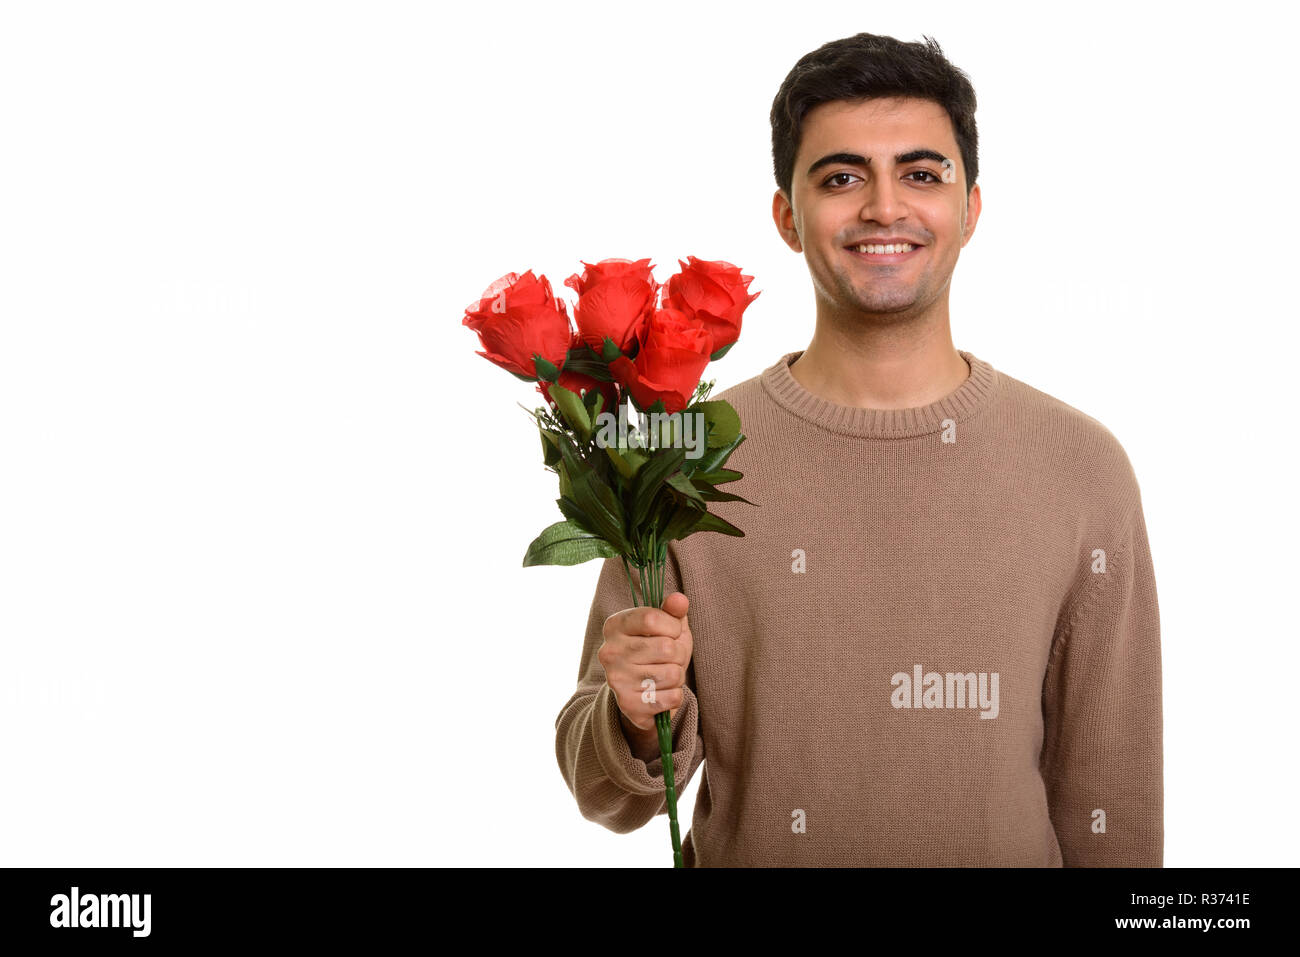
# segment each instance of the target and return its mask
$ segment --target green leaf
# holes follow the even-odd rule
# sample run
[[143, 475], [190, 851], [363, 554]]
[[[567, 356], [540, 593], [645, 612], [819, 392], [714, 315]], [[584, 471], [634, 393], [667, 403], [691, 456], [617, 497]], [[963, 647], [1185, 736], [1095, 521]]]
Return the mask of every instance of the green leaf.
[[710, 426], [707, 444], [709, 448], [723, 448], [734, 441], [740, 431], [740, 419], [734, 408], [726, 400], [712, 400], [700, 403], [695, 407], [704, 413]]
[[620, 446], [618, 450], [621, 455], [632, 465], [634, 470], [637, 471], [648, 462], [651, 456], [645, 450]]
[[601, 446], [606, 449], [607, 455], [624, 478], [630, 480], [634, 478], [650, 457], [645, 451], [624, 446], [620, 446], [616, 448]]
[[600, 537], [594, 526], [594, 521], [568, 497], [563, 496], [555, 502], [566, 519], [582, 530], [594, 537]]
[[667, 480], [667, 484], [692, 499], [702, 502], [706, 501], [700, 490], [693, 484], [691, 479], [679, 472], [670, 476]]
[[514, 376], [522, 381], [529, 383], [536, 383], [539, 379], [535, 376], [528, 376], [520, 373], [516, 373], [510, 370], [507, 370]]
[[670, 519], [661, 532], [660, 541], [670, 541], [679, 539], [689, 535], [700, 518], [708, 512], [701, 506], [696, 506], [688, 500], [679, 503]]
[[592, 536], [606, 541], [619, 554], [631, 554], [633, 550], [631, 543], [624, 538], [611, 540], [602, 532], [603, 522], [593, 517], [588, 512], [571, 499], [562, 497], [555, 502], [565, 518]]
[[566, 439], [561, 445], [562, 463], [568, 472], [572, 491], [571, 499], [581, 508], [591, 523], [587, 527], [608, 541], [623, 553], [630, 553], [632, 548], [624, 530], [622, 506], [611, 488], [597, 477], [591, 466], [578, 455]]
[[728, 351], [733, 347], [738, 340], [734, 340], [734, 341], [711, 354], [710, 361], [715, 361], [720, 359], [725, 356]]
[[599, 354], [592, 349], [585, 341], [581, 341], [577, 346], [569, 349], [567, 353], [565, 368], [568, 368], [568, 360], [575, 359], [586, 361], [594, 361], [600, 358]]
[[597, 558], [616, 557], [619, 553], [606, 541], [590, 534], [568, 521], [562, 521], [549, 526], [529, 545], [523, 560], [523, 567], [539, 565], [575, 565]]
[[561, 461], [557, 433], [546, 429], [539, 430], [542, 443], [544, 458], [544, 465], [551, 468]]
[[655, 497], [669, 476], [680, 469], [686, 453], [684, 448], [659, 449], [638, 472], [632, 495], [632, 503], [629, 527], [633, 530], [637, 529], [648, 515]]
[[732, 442], [721, 448], [708, 450], [699, 459], [689, 460], [683, 470], [691, 474], [707, 473], [720, 469], [732, 453], [745, 439], [743, 432]]
[[575, 393], [557, 384], [553, 384], [550, 388], [550, 394], [564, 419], [584, 441], [589, 440], [591, 433], [591, 424], [581, 398]]
[[743, 472], [727, 469], [720, 469], [703, 473], [696, 471], [691, 474], [691, 478], [696, 481], [705, 482], [714, 485], [735, 481], [743, 477]]
[[602, 358], [606, 363], [611, 362], [618, 358], [622, 353], [615, 342], [609, 336], [605, 336], [603, 341]]
[[595, 522], [595, 530], [612, 543], [617, 544], [624, 552], [632, 550], [624, 531], [622, 516], [622, 507], [612, 489], [603, 482], [596, 480], [593, 474], [589, 472], [574, 482], [574, 492], [575, 500], [579, 505]]
[[597, 359], [571, 358], [565, 363], [564, 371], [575, 372], [603, 382], [614, 382], [606, 364]]
[[757, 503], [754, 503], [736, 494], [724, 492], [720, 492], [715, 489], [710, 488], [707, 490], [700, 489], [700, 494], [705, 502], [713, 502], [738, 501], [758, 507]]
[[606, 453], [624, 479], [631, 481], [640, 467], [640, 463], [634, 466], [625, 452], [618, 450], [611, 446], [604, 446]]
[[533, 357], [534, 363], [539, 377], [551, 383], [555, 383], [558, 379], [559, 375], [559, 369], [552, 363], [537, 353], [533, 353]]
[[699, 522], [692, 528], [692, 532], [707, 531], [714, 531], [733, 536], [744, 537], [743, 531], [713, 513], [705, 513]]
[[604, 394], [597, 388], [590, 388], [583, 398], [584, 404], [591, 426], [594, 432], [596, 420], [603, 410], [604, 400]]

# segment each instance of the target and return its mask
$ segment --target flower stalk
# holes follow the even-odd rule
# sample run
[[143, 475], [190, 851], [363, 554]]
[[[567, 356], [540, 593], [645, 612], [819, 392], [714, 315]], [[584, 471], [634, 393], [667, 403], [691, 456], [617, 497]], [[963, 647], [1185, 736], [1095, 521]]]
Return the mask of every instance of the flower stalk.
[[[654, 716], [664, 776], [665, 792], [674, 862], [674, 868], [683, 868], [683, 863], [678, 820], [671, 722], [671, 712], [665, 709]], [[666, 560], [666, 543], [657, 541], [653, 529], [650, 535], [647, 553], [651, 559], [650, 563], [639, 566], [644, 595], [643, 600], [645, 605], [656, 608], [662, 607]], [[638, 601], [629, 570], [628, 577], [634, 603]], [[624, 557], [624, 566], [627, 571], [627, 563]]]

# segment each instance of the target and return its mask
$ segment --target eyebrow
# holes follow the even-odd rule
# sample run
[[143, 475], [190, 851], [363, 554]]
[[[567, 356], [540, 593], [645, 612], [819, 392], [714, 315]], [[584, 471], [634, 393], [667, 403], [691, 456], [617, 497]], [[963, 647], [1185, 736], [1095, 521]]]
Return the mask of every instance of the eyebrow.
[[[871, 160], [859, 154], [844, 152], [838, 152], [821, 157], [809, 167], [806, 175], [810, 178], [819, 170], [826, 166], [842, 164], [846, 165], [867, 166]], [[926, 148], [919, 148], [895, 155], [894, 159], [896, 164], [903, 164], [921, 160], [931, 160], [941, 164], [948, 158], [934, 150]]]

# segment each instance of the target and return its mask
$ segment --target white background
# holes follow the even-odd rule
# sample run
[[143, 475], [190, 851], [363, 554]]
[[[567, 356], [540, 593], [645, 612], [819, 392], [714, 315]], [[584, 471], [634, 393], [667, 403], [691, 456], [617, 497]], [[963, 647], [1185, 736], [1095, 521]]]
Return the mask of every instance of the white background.
[[[559, 516], [528, 408], [532, 388], [479, 358], [463, 309], [506, 271], [547, 273], [557, 291], [584, 259], [652, 257], [663, 281], [688, 254], [740, 264], [760, 291], [736, 348], [705, 372], [722, 391], [810, 341], [815, 313], [808, 271], [773, 228], [769, 108], [783, 76], [805, 51], [857, 31], [936, 38], [977, 87], [983, 215], [953, 277], [953, 343], [1102, 421], [1124, 445], [1139, 477], [1158, 583], [1164, 658], [1166, 865], [1296, 865], [1296, 723], [1296, 312], [1291, 279], [1298, 252], [1294, 56], [1273, 4], [978, 5], [221, 3], [7, 4], [0, 20], [0, 766], [0, 861], [19, 866], [376, 865], [671, 865], [666, 818], [621, 836], [582, 819], [555, 763], [553, 721], [573, 690], [597, 566], [521, 568], [527, 542]], [[700, 777], [680, 802], [685, 833]]]

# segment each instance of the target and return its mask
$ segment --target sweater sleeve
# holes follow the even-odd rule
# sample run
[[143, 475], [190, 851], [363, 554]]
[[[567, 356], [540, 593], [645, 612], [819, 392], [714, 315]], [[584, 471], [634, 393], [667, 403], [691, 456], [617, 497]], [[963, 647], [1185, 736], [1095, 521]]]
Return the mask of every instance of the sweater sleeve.
[[[616, 700], [597, 655], [603, 641], [603, 624], [610, 615], [635, 605], [621, 558], [608, 558], [604, 560], [588, 617], [577, 688], [556, 718], [556, 754], [560, 770], [584, 817], [618, 833], [626, 833], [642, 827], [658, 814], [667, 814], [662, 758], [657, 757], [648, 763], [633, 756], [621, 724]], [[672, 720], [674, 778], [679, 798], [705, 756], [700, 733], [693, 664], [688, 669], [682, 704]], [[664, 596], [682, 589], [673, 544], [669, 543], [664, 579]], [[640, 584], [636, 567], [630, 566], [633, 578]]]
[[1089, 580], [1079, 591], [1054, 639], [1043, 690], [1044, 743], [1040, 766], [1054, 828], [1066, 867], [1163, 867], [1162, 695], [1159, 614], [1153, 566], [1139, 497], [1108, 542], [1096, 543], [1105, 553], [1104, 572], [1090, 555], [1088, 563]]

